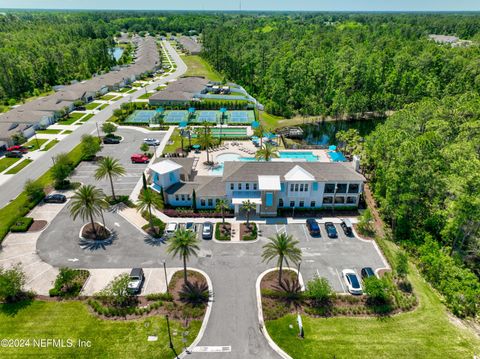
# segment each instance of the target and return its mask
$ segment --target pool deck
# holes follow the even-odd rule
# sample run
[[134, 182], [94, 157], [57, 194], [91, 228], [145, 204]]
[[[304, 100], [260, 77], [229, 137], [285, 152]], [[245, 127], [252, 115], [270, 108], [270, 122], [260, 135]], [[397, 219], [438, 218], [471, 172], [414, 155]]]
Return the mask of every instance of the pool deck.
[[[211, 161], [215, 162], [216, 157], [222, 154], [232, 153], [237, 154], [243, 157], [253, 157], [258, 148], [255, 147], [251, 141], [231, 141], [223, 141], [221, 149], [214, 149], [208, 152]], [[207, 160], [206, 151], [202, 150], [198, 155], [195, 151], [191, 151], [187, 157], [198, 158], [196, 166], [194, 169], [197, 173], [198, 176], [211, 176], [212, 174], [210, 171], [211, 167], [204, 164]], [[320, 162], [331, 162], [327, 154], [328, 150], [303, 150], [299, 149], [293, 150], [287, 150], [281, 149], [282, 152], [311, 152], [316, 156], [317, 156]], [[235, 142], [239, 145], [234, 145]]]

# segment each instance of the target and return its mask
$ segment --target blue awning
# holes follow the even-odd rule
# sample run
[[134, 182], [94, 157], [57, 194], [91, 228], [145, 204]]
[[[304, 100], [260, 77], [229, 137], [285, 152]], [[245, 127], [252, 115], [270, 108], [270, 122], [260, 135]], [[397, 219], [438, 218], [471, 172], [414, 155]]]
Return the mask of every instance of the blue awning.
[[227, 111], [227, 109], [225, 108], [220, 108], [219, 112], [220, 111], [222, 113], [228, 112]]
[[186, 121], [182, 121], [179, 123], [179, 127], [182, 128], [184, 128], [188, 126], [188, 122]]
[[197, 149], [199, 149], [201, 146], [197, 144], [196, 144], [192, 146], [192, 148]]
[[160, 113], [164, 112], [164, 108], [160, 107], [155, 110], [157, 111], [155, 112]]
[[195, 112], [195, 108], [191, 107], [188, 109], [189, 114], [190, 113], [194, 113]]
[[260, 125], [261, 124], [257, 121], [253, 121], [251, 124], [251, 127], [254, 128], [258, 128]]
[[328, 149], [331, 151], [336, 151], [337, 147], [338, 146], [332, 145], [330, 145]]

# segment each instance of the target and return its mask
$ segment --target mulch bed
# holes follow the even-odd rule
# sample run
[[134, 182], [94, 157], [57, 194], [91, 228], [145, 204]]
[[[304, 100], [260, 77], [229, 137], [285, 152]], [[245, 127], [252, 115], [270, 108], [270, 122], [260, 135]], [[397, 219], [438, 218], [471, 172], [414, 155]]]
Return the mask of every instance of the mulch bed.
[[47, 221], [43, 220], [34, 220], [27, 232], [37, 232], [44, 229], [48, 223]]
[[229, 238], [227, 239], [218, 239], [221, 240], [231, 240], [231, 224], [226, 222], [227, 223], [222, 224], [221, 222], [218, 226], [219, 226], [220, 237]]
[[247, 227], [246, 223], [241, 223], [240, 226], [240, 236], [241, 240], [244, 240], [244, 237], [247, 236], [251, 236], [254, 232], [256, 224], [254, 223], [250, 223]]
[[111, 236], [111, 232], [101, 225], [97, 223], [95, 223], [95, 228], [97, 235], [96, 237], [91, 223], [89, 223], [83, 227], [82, 234], [81, 234], [83, 238], [93, 240], [104, 240], [110, 237]]
[[[278, 285], [278, 271], [273, 271], [268, 273], [262, 278], [261, 285], [260, 284], [261, 289], [269, 289], [276, 290]], [[287, 280], [292, 281], [297, 279], [297, 275], [294, 271], [287, 269], [283, 269], [282, 274], [282, 281]]]

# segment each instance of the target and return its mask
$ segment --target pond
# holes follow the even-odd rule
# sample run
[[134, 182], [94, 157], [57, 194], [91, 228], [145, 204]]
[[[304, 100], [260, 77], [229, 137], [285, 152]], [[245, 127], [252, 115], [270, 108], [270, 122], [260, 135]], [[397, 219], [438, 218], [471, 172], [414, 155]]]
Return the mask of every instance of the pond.
[[118, 62], [121, 57], [122, 57], [124, 50], [124, 48], [120, 47], [115, 47], [110, 50], [113, 56], [117, 62]]
[[321, 122], [314, 124], [305, 124], [300, 126], [304, 132], [304, 136], [303, 141], [310, 145], [320, 145], [324, 146], [331, 145], [338, 145], [335, 137], [337, 132], [343, 130], [347, 130], [351, 128], [358, 130], [360, 135], [364, 137], [372, 132], [378, 124], [383, 123], [385, 119], [381, 119], [350, 120], [348, 121], [337, 121]]

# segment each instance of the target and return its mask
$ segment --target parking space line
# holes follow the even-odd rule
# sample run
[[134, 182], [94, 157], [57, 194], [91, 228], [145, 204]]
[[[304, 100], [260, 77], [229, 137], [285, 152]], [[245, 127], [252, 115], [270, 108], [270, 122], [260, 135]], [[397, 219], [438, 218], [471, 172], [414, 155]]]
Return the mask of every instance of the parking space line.
[[347, 291], [346, 291], [341, 277], [337, 269], [335, 267], [335, 270], [337, 274], [339, 280], [343, 291], [345, 293], [347, 293]]
[[302, 224], [303, 232], [304, 230], [305, 237], [308, 243], [310, 241], [309, 234], [307, 234], [306, 225]]
[[148, 286], [149, 281], [152, 273], [153, 269], [150, 269], [149, 274], [147, 278], [147, 282], [146, 280], [144, 287], [143, 285], [143, 291], [145, 291]]

